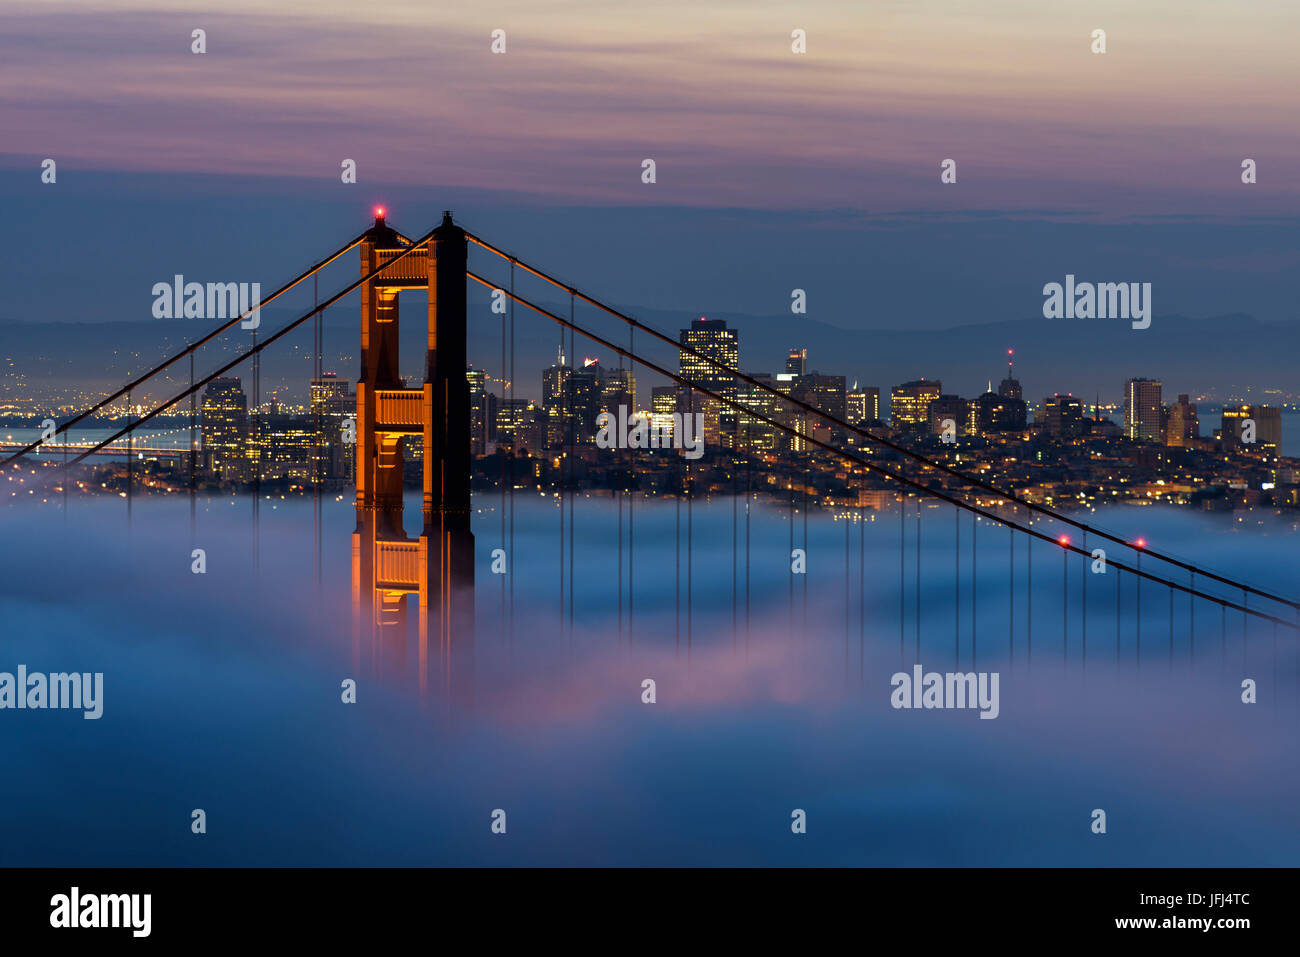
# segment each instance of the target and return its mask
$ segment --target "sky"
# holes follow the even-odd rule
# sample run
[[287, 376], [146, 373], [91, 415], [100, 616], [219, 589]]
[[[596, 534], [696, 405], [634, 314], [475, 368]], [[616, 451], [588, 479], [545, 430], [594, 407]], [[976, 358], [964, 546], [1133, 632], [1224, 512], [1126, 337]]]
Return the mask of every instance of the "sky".
[[[0, 305], [0, 320], [148, 318], [146, 289], [176, 273], [277, 284], [363, 226], [371, 204], [385, 203], [408, 232], [423, 232], [446, 207], [496, 241], [624, 304], [689, 312], [724, 310], [770, 315], [787, 311], [791, 289], [805, 288], [819, 319], [852, 328], [935, 328], [1035, 315], [1043, 284], [1097, 269], [1096, 281], [1153, 281], [1156, 314], [1250, 313], [1268, 322], [1296, 319], [1291, 277], [1300, 260], [1295, 228], [1300, 217], [1300, 66], [1291, 45], [1300, 17], [1294, 3], [1108, 2], [1074, 5], [1028, 2], [669, 2], [301, 3], [75, 2], [7, 0], [0, 13], [0, 199], [14, 228], [0, 239], [0, 255], [30, 281]], [[57, 183], [40, 183], [42, 159], [57, 160]], [[1256, 160], [1258, 182], [1241, 183], [1242, 159]], [[356, 160], [357, 184], [341, 182], [342, 160]], [[206, 31], [206, 54], [191, 53], [193, 29]], [[1106, 30], [1106, 54], [1091, 53], [1093, 30]], [[956, 183], [939, 181], [944, 159], [956, 161]], [[806, 54], [791, 52], [794, 29], [806, 30]], [[505, 30], [506, 53], [491, 53], [492, 31]], [[656, 160], [656, 182], [641, 182], [645, 158]]]

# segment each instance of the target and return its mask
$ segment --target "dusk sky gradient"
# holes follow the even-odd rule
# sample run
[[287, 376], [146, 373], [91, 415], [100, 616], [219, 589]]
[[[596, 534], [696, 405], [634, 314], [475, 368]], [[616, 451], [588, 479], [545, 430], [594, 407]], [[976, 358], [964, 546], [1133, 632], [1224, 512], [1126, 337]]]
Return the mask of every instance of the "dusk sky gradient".
[[[1156, 311], [1198, 316], [1247, 311], [1268, 322], [1297, 318], [1291, 283], [1300, 261], [1300, 60], [1293, 52], [1300, 11], [1294, 3], [1104, 2], [1076, 5], [1023, 2], [613, 3], [255, 2], [7, 2], [0, 11], [0, 197], [22, 239], [0, 238], [0, 253], [38, 279], [63, 274], [54, 291], [14, 293], [0, 318], [137, 318], [139, 287], [178, 272], [235, 274], [273, 285], [361, 226], [372, 202], [386, 202], [405, 229], [422, 232], [443, 207], [575, 280], [596, 275], [597, 293], [646, 308], [781, 313], [794, 286], [806, 287], [823, 320], [847, 325], [936, 327], [1034, 315], [1042, 284], [1095, 267], [1102, 279], [1156, 281]], [[165, 261], [100, 261], [82, 255], [87, 274], [69, 279], [62, 257], [133, 241]], [[38, 182], [43, 157], [59, 160], [58, 186]], [[68, 281], [96, 300], [96, 317], [68, 297]], [[940, 161], [957, 160], [958, 184], [939, 183]], [[790, 31], [807, 30], [808, 55], [790, 53]], [[357, 160], [358, 185], [339, 182], [342, 159]], [[1241, 184], [1242, 158], [1258, 161], [1259, 183]], [[1089, 52], [1094, 28], [1107, 30], [1107, 55]], [[192, 29], [207, 30], [207, 54], [190, 53]], [[504, 28], [509, 53], [492, 55], [489, 35]], [[867, 276], [874, 284], [875, 310], [852, 285]], [[657, 184], [639, 180], [644, 157], [657, 160]]]

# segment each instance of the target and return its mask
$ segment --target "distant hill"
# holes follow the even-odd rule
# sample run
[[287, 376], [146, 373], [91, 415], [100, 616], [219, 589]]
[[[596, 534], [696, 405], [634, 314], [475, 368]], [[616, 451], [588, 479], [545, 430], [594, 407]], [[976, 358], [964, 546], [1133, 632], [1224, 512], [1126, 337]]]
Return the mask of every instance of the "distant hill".
[[[919, 377], [942, 379], [945, 391], [973, 397], [1005, 374], [1007, 348], [1015, 348], [1016, 373], [1031, 401], [1057, 391], [1117, 400], [1126, 377], [1144, 376], [1162, 379], [1166, 395], [1209, 393], [1220, 399], [1273, 389], [1300, 394], [1300, 323], [1269, 324], [1241, 314], [1196, 319], [1157, 315], [1149, 329], [1137, 331], [1121, 320], [1050, 320], [1039, 318], [960, 326], [941, 331], [854, 331], [811, 319], [712, 313], [739, 330], [742, 370], [779, 372], [790, 347], [808, 348], [808, 370], [847, 375], [849, 381], [883, 388]], [[135, 322], [47, 323], [0, 320], [0, 388], [105, 389], [121, 384], [217, 325], [196, 320], [159, 320]], [[540, 397], [541, 370], [555, 361], [560, 327], [521, 308], [516, 318], [514, 363], [519, 397]], [[262, 359], [261, 391], [301, 397], [313, 369], [310, 322], [271, 347]], [[326, 314], [323, 368], [354, 380], [359, 366], [356, 309], [340, 306]], [[471, 308], [470, 361], [494, 374], [501, 362], [501, 319], [489, 312], [485, 302]], [[422, 373], [424, 341], [424, 311], [408, 308], [403, 323], [403, 371], [414, 378]], [[195, 368], [200, 378], [252, 343], [250, 332], [239, 332], [202, 349]], [[628, 343], [628, 327], [587, 307], [577, 308], [578, 322], [618, 343]], [[627, 308], [629, 313], [674, 338], [693, 315]], [[637, 351], [675, 371], [676, 351], [641, 334], [636, 340]], [[148, 391], [150, 396], [175, 393], [189, 378], [187, 360], [170, 369], [170, 380]], [[297, 316], [286, 310], [267, 309], [258, 335], [263, 338]], [[578, 336], [576, 356], [599, 356], [604, 366], [618, 365], [618, 356]], [[642, 393], [663, 380], [643, 369], [637, 379]], [[232, 373], [252, 381], [248, 363]], [[568, 304], [543, 304], [567, 317]]]

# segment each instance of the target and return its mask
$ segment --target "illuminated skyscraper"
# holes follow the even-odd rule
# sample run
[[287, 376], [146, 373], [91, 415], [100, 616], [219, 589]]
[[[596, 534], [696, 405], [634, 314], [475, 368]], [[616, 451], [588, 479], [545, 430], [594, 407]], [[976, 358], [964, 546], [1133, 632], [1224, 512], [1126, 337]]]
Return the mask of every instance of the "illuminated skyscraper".
[[651, 411], [653, 427], [664, 435], [672, 436], [673, 416], [677, 409], [679, 389], [675, 386], [652, 387]]
[[563, 391], [563, 386], [571, 370], [567, 362], [562, 344], [558, 349], [556, 364], [543, 371], [542, 396], [542, 405], [547, 408], [559, 404]]
[[702, 317], [693, 321], [688, 328], [680, 330], [679, 343], [683, 346], [688, 346], [714, 362], [681, 351], [679, 357], [679, 375], [728, 399], [735, 400], [736, 390], [735, 376], [719, 369], [715, 362], [731, 369], [738, 368], [738, 336], [735, 330], [728, 329], [725, 320], [709, 320]]
[[545, 410], [532, 401], [524, 399], [503, 399], [496, 404], [495, 434], [496, 440], [501, 447], [519, 452], [541, 452], [546, 445], [547, 427], [549, 423]]
[[601, 410], [602, 372], [598, 359], [585, 359], [582, 368], [575, 368], [566, 383], [565, 413], [567, 421], [566, 434], [569, 444], [593, 444], [598, 430], [597, 420]]
[[796, 377], [805, 375], [806, 369], [806, 361], [807, 351], [805, 347], [804, 349], [790, 349], [785, 366], [785, 372]]
[[1162, 382], [1144, 378], [1134, 378], [1126, 381], [1124, 393], [1124, 436], [1135, 441], [1162, 442]]
[[891, 420], [894, 428], [918, 431], [928, 427], [930, 404], [941, 395], [942, 381], [921, 379], [904, 383], [891, 389]]
[[879, 387], [864, 387], [860, 389], [855, 382], [853, 389], [846, 393], [846, 407], [847, 421], [851, 424], [858, 424], [862, 422], [870, 422], [879, 420]]
[[[804, 373], [790, 378], [789, 383], [789, 394], [791, 398], [809, 405], [833, 418], [844, 421], [846, 414], [845, 376], [834, 376], [817, 373]], [[839, 426], [835, 426], [818, 415], [800, 408], [791, 409], [790, 424], [796, 428], [801, 436], [811, 436], [822, 442], [830, 441], [832, 431], [842, 432]], [[809, 444], [796, 440], [792, 445], [793, 451], [803, 451]]]
[[626, 406], [629, 410], [636, 410], [636, 382], [634, 373], [630, 368], [607, 369], [603, 374], [600, 387], [601, 393], [601, 411], [607, 411], [616, 414], [620, 405]]
[[[741, 381], [738, 385], [738, 400], [747, 411], [738, 414], [739, 448], [751, 451], [774, 451], [780, 448], [782, 432], [768, 420], [779, 422], [784, 421], [786, 403], [781, 398], [762, 388]], [[764, 373], [750, 373], [749, 377], [772, 388], [777, 388], [776, 380], [772, 375]]]
[[257, 460], [262, 481], [285, 479], [304, 484], [314, 481], [315, 471], [312, 456], [316, 443], [312, 419], [287, 414], [274, 407], [261, 415], [256, 440], [258, 451]]
[[485, 455], [488, 436], [487, 397], [487, 376], [485, 371], [471, 367], [466, 372], [469, 388], [470, 414], [470, 438], [472, 455]]
[[355, 414], [354, 397], [348, 392], [349, 380], [339, 378], [336, 373], [328, 372], [310, 380], [310, 422], [315, 438], [316, 461], [317, 473], [321, 479], [341, 478], [351, 480], [354, 461], [353, 446], [343, 443], [344, 421]]
[[208, 384], [201, 403], [201, 434], [202, 450], [208, 469], [223, 479], [235, 481], [245, 481], [252, 477], [248, 453], [247, 400], [238, 377], [220, 377]]
[[556, 363], [543, 371], [542, 402], [547, 421], [546, 436], [546, 447], [551, 448], [560, 448], [566, 433], [564, 419], [567, 413], [566, 402], [568, 390], [567, 385], [572, 369], [567, 363], [562, 344], [558, 350]]

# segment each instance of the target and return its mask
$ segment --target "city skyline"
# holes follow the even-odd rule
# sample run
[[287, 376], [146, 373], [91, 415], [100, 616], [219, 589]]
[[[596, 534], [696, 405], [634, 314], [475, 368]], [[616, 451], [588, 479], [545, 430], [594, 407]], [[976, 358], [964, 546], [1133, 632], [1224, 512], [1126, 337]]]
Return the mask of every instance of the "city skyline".
[[[489, 464], [503, 448], [514, 457], [566, 460], [597, 444], [601, 413], [642, 415], [669, 439], [685, 413], [701, 414], [701, 438], [715, 467], [727, 468], [720, 455], [758, 456], [793, 472], [833, 445], [852, 447], [862, 440], [833, 421], [942, 454], [945, 446], [990, 463], [1006, 488], [1064, 508], [1136, 494], [1163, 501], [1217, 508], [1224, 503], [1300, 506], [1300, 459], [1282, 459], [1282, 409], [1264, 404], [1225, 405], [1220, 411], [1221, 427], [1202, 434], [1198, 406], [1184, 393], [1166, 404], [1159, 379], [1136, 377], [1126, 381], [1124, 403], [1107, 411], [1081, 397], [1058, 393], [1026, 402], [1016, 371], [1014, 350], [1006, 350], [1006, 372], [996, 390], [968, 399], [944, 391], [941, 379], [919, 379], [883, 389], [818, 371], [806, 347], [790, 347], [781, 373], [740, 370], [741, 337], [723, 321], [698, 317], [679, 332], [678, 375], [742, 406], [741, 411], [675, 384], [640, 393], [633, 367], [604, 367], [596, 356], [569, 357], [560, 344], [554, 362], [537, 376], [541, 401], [527, 395], [509, 399], [506, 379], [467, 365], [471, 457]], [[286, 489], [341, 488], [353, 478], [353, 447], [342, 436], [355, 433], [356, 399], [346, 379], [327, 371], [310, 379], [311, 408], [284, 411], [274, 397], [251, 404], [238, 376], [216, 378], [198, 400], [196, 468], [201, 475], [238, 488], [287, 482]], [[1074, 468], [1078, 499], [1057, 489], [1051, 466], [1040, 477], [996, 462], [1042, 459], [1050, 449], [1053, 463]], [[829, 489], [815, 504], [832, 509], [852, 503], [887, 508], [886, 487], [859, 489], [855, 499]], [[604, 475], [586, 462], [577, 487], [616, 487], [629, 481], [623, 467]], [[674, 467], [663, 461], [636, 467], [648, 494], [676, 494], [655, 472]], [[422, 460], [418, 437], [407, 441], [403, 457], [413, 466]], [[1116, 464], [1134, 456], [1118, 486], [1112, 488]], [[539, 481], [574, 482], [557, 470], [549, 479], [533, 468]], [[184, 480], [155, 485], [150, 488], [184, 490]], [[475, 470], [491, 486], [495, 465]], [[1172, 450], [1144, 458], [1141, 447]], [[735, 378], [717, 367], [738, 368]]]

